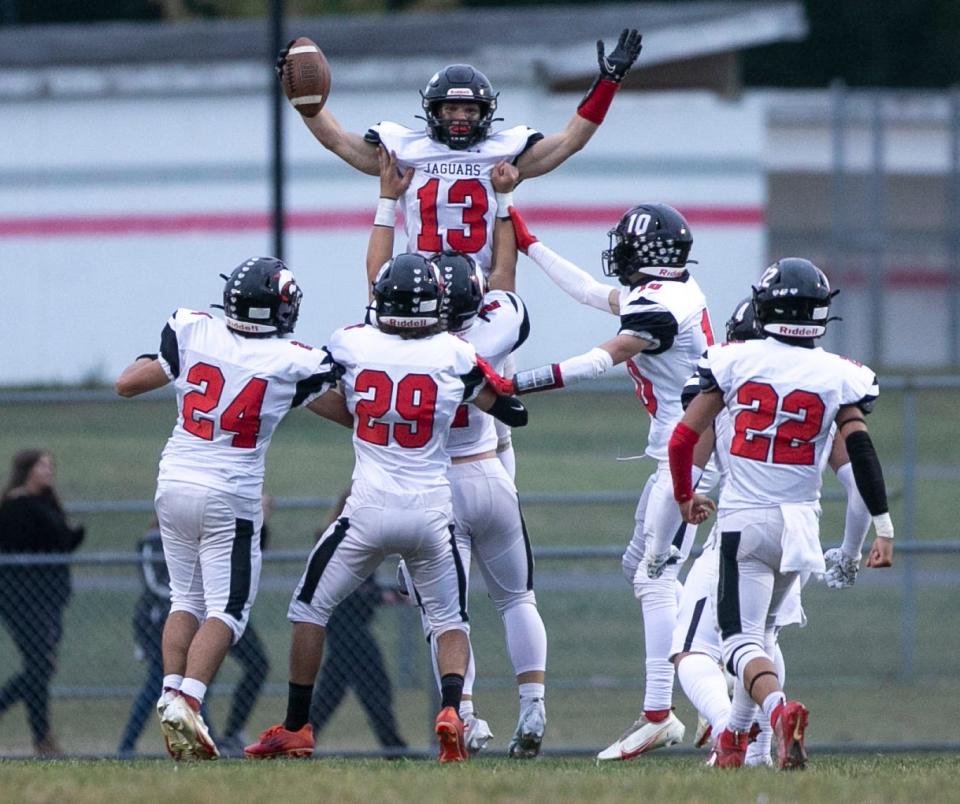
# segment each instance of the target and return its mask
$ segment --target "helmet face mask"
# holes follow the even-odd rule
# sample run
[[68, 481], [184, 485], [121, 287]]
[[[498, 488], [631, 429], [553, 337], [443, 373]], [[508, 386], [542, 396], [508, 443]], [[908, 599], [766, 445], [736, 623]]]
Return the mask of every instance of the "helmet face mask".
[[421, 255], [413, 253], [399, 254], [383, 265], [378, 273], [373, 285], [373, 292], [377, 325], [380, 330], [389, 334], [398, 334], [405, 338], [420, 338], [440, 332], [440, 307], [442, 287], [435, 265]]
[[824, 273], [810, 261], [800, 258], [785, 258], [768, 267], [753, 290], [753, 308], [758, 330], [782, 339], [798, 339], [803, 340], [821, 337], [826, 332], [831, 301], [838, 291], [832, 291]]
[[431, 261], [436, 266], [442, 285], [442, 294], [440, 310], [440, 320], [443, 330], [460, 334], [470, 328], [480, 311], [486, 290], [486, 281], [479, 266], [470, 256], [458, 251], [444, 251], [434, 256]]
[[664, 279], [677, 279], [685, 274], [693, 241], [692, 235], [685, 219], [675, 208], [665, 204], [644, 204], [632, 208], [625, 213], [615, 227], [608, 232], [610, 247], [601, 254], [604, 275], [618, 278], [623, 285], [630, 285], [635, 274]]
[[250, 337], [265, 337], [292, 333], [297, 322], [302, 296], [302, 292], [292, 272], [281, 260], [269, 257], [249, 258], [236, 268], [226, 280], [223, 293], [223, 308], [227, 327], [239, 334]]
[[[446, 67], [434, 74], [421, 94], [421, 103], [426, 116], [428, 136], [455, 150], [465, 150], [487, 137], [497, 106], [497, 96], [485, 75], [468, 64], [454, 64]], [[445, 103], [476, 104], [480, 111], [479, 119], [472, 120], [463, 114], [451, 120], [441, 114], [441, 108]]]

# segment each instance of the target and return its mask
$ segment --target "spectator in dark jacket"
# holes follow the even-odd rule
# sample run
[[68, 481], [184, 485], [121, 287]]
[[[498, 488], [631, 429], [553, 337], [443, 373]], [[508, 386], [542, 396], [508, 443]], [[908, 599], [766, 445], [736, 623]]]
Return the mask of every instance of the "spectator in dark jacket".
[[[6, 681], [0, 692], [0, 715], [19, 700], [25, 703], [36, 754], [43, 756], [58, 755], [62, 752], [49, 724], [49, 685], [56, 668], [56, 657], [62, 634], [63, 612], [71, 593], [70, 571], [67, 563], [16, 563], [0, 565], [0, 615], [23, 659], [22, 670]], [[25, 449], [15, 454], [9, 478], [0, 495], [0, 554], [58, 554], [76, 550], [84, 537], [84, 528], [70, 526], [55, 488], [55, 467], [52, 455], [44, 449]]]

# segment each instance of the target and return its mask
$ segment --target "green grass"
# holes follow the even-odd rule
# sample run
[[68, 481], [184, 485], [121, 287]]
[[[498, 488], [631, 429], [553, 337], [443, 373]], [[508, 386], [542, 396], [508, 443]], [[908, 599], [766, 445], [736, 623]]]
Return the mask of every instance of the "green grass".
[[[812, 709], [811, 741], [815, 743], [943, 742], [955, 739], [954, 708], [954, 658], [960, 655], [960, 630], [950, 626], [960, 605], [960, 555], [917, 558], [911, 563], [919, 581], [914, 619], [903, 616], [903, 558], [893, 572], [864, 571], [856, 588], [838, 593], [813, 585], [804, 593], [810, 628], [786, 630], [782, 639], [788, 662], [788, 687]], [[641, 698], [643, 656], [640, 612], [615, 558], [600, 560], [540, 560], [537, 592], [549, 636], [549, 745], [603, 747], [635, 718]], [[652, 467], [651, 461], [616, 461], [618, 454], [638, 455], [646, 437], [646, 416], [627, 388], [619, 393], [566, 393], [531, 395], [531, 426], [515, 432], [520, 492], [629, 491], [630, 502], [604, 505], [524, 505], [525, 516], [534, 546], [624, 546], [632, 533], [634, 500]], [[21, 446], [43, 445], [55, 452], [64, 500], [152, 499], [159, 454], [175, 418], [171, 400], [118, 402], [4, 406], [0, 431], [0, 466]], [[138, 589], [134, 567], [87, 566], [74, 570], [77, 591], [69, 608], [56, 685], [137, 687], [143, 667], [134, 659], [130, 615]], [[348, 432], [299, 410], [281, 424], [269, 453], [266, 489], [278, 497], [335, 496], [349, 481], [353, 458]], [[433, 703], [425, 688], [429, 678], [419, 626], [406, 610], [384, 609], [375, 624], [394, 679], [402, 729], [412, 744], [426, 747]], [[493, 745], [503, 750], [515, 725], [516, 703], [499, 620], [475, 575], [470, 614], [479, 664], [478, 705], [497, 735]], [[68, 751], [111, 753], [125, 718], [129, 698], [59, 698], [53, 701], [53, 720]], [[267, 564], [253, 619], [272, 657], [271, 684], [284, 685], [289, 634], [285, 610], [300, 564]], [[919, 466], [959, 469], [960, 418], [955, 417], [956, 393], [922, 393], [918, 405]], [[957, 538], [953, 480], [933, 477], [917, 484], [917, 539]], [[82, 551], [131, 551], [147, 525], [148, 514], [85, 514], [88, 536]], [[887, 394], [869, 423], [881, 457], [891, 467], [902, 459], [901, 395]], [[271, 523], [274, 548], [306, 550], [325, 511], [279, 510]], [[370, 749], [375, 745], [361, 711], [351, 697], [321, 738], [321, 747]], [[30, 744], [21, 706], [0, 719], [0, 753], [29, 753]], [[247, 729], [251, 733], [279, 719], [284, 711], [281, 696], [262, 697]], [[843, 503], [826, 501], [822, 526], [824, 544], [838, 544], [843, 525]], [[6, 633], [0, 629], [0, 682], [19, 662]], [[162, 750], [151, 721], [139, 747], [147, 753]], [[915, 645], [914, 668], [903, 667], [900, 647], [905, 641]], [[694, 714], [678, 693], [678, 712], [693, 732]], [[214, 722], [222, 723], [227, 696], [220, 693], [213, 703]], [[413, 665], [400, 668], [401, 641], [412, 647]], [[228, 659], [219, 681], [235, 681], [237, 670]], [[412, 672], [420, 682], [411, 688], [398, 687]], [[900, 474], [888, 470], [889, 486], [900, 488]], [[901, 500], [892, 500], [894, 519], [899, 523]], [[827, 490], [840, 489], [828, 476]]]
[[23, 802], [69, 801], [76, 804], [110, 801], [245, 802], [275, 801], [400, 802], [559, 802], [682, 801], [715, 804], [755, 802], [816, 802], [839, 801], [877, 802], [960, 801], [956, 783], [960, 760], [957, 756], [814, 756], [806, 772], [783, 773], [765, 769], [718, 771], [706, 768], [695, 758], [659, 756], [599, 767], [585, 759], [544, 759], [523, 764], [502, 759], [482, 759], [460, 766], [441, 766], [431, 761], [325, 760], [265, 763], [230, 761], [182, 767], [158, 762], [0, 762], [0, 801]]

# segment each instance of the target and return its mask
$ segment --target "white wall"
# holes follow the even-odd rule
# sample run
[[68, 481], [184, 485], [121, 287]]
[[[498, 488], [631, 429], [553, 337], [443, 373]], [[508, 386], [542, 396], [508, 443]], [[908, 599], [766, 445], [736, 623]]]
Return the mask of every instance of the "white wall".
[[[164, 318], [178, 305], [201, 307], [220, 299], [220, 277], [249, 255], [269, 253], [269, 114], [267, 97], [246, 95], [235, 98], [108, 99], [2, 103], [4, 147], [0, 149], [0, 272], [8, 336], [0, 348], [0, 385], [113, 378], [135, 354], [156, 349]], [[723, 102], [701, 93], [618, 98], [605, 123], [586, 149], [554, 173], [522, 184], [515, 195], [519, 206], [534, 211], [539, 207], [610, 208], [609, 221], [563, 225], [532, 225], [539, 238], [598, 277], [607, 230], [621, 211], [641, 201], [664, 201], [690, 211], [698, 278], [707, 294], [719, 330], [736, 301], [747, 293], [765, 258], [762, 106], [756, 101]], [[294, 227], [288, 233], [287, 258], [306, 291], [298, 338], [319, 343], [337, 326], [359, 320], [365, 300], [363, 256], [378, 189], [376, 179], [359, 175], [322, 149], [291, 110], [288, 114], [288, 213], [356, 212], [354, 224]], [[572, 304], [521, 256], [519, 286], [532, 312], [533, 334], [517, 360], [520, 367], [538, 364], [584, 350], [616, 333], [616, 319]], [[331, 108], [348, 129], [360, 132], [381, 118], [418, 126], [419, 97], [414, 87], [408, 91], [332, 96]], [[580, 98], [505, 87], [499, 110], [506, 126], [526, 122], [548, 133], [562, 129]], [[147, 215], [153, 231], [129, 230]], [[230, 213], [258, 218], [248, 226]], [[83, 233], [62, 234], [68, 224]]]

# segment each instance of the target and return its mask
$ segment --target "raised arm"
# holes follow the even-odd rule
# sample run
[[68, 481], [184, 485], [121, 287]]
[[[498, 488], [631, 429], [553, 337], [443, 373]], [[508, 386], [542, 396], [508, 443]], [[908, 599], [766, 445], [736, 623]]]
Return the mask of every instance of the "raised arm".
[[553, 170], [573, 154], [582, 149], [600, 126], [621, 83], [640, 53], [642, 36], [634, 29], [624, 29], [613, 52], [606, 56], [602, 39], [597, 42], [599, 74], [563, 131], [545, 137], [532, 145], [517, 160], [521, 178], [531, 178]]
[[403, 174], [399, 172], [395, 153], [389, 152], [382, 145], [377, 148], [378, 171], [380, 178], [380, 196], [374, 223], [370, 234], [366, 259], [366, 270], [368, 282], [368, 301], [372, 300], [373, 284], [380, 269], [393, 255], [396, 202], [409, 185], [413, 175], [413, 168], [408, 168]]
[[514, 229], [508, 210], [512, 207], [513, 199], [512, 193], [519, 181], [519, 172], [515, 165], [502, 161], [493, 168], [491, 179], [496, 195], [497, 203], [497, 216], [494, 223], [492, 265], [487, 283], [490, 290], [516, 291], [517, 244], [514, 233]]
[[[317, 115], [310, 117], [301, 114], [303, 121], [319, 142], [327, 149], [361, 172], [371, 175], [377, 175], [378, 171], [376, 144], [368, 142], [359, 134], [347, 132], [327, 109], [323, 108]], [[276, 76], [282, 81], [284, 64], [293, 39], [279, 54], [275, 66]]]
[[539, 241], [529, 230], [519, 211], [514, 207], [510, 207], [509, 212], [515, 233], [517, 248], [532, 259], [555, 284], [577, 302], [619, 316], [619, 290], [596, 280], [576, 265], [560, 256]]

